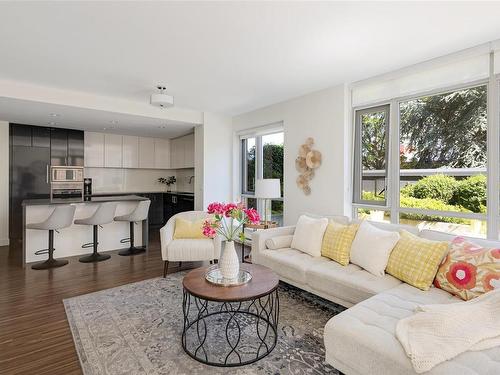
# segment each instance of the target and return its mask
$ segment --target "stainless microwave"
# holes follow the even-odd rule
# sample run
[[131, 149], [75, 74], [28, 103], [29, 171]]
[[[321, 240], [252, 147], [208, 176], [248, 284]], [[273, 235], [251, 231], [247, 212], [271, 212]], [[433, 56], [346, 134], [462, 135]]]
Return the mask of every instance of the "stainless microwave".
[[76, 166], [50, 166], [50, 183], [68, 182], [83, 183], [84, 177], [84, 168]]

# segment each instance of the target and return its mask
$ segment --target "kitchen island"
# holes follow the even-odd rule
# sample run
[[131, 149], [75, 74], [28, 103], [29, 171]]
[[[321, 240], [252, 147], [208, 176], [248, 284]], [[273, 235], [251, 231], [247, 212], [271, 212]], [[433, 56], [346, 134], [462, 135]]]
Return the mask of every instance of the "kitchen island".
[[[27, 229], [25, 225], [46, 220], [54, 209], [55, 205], [64, 204], [71, 204], [76, 206], [75, 219], [85, 218], [91, 216], [97, 208], [98, 204], [106, 202], [118, 202], [115, 216], [128, 214], [136, 207], [137, 203], [149, 199], [136, 195], [115, 195], [111, 196], [92, 196], [84, 200], [68, 198], [54, 199], [27, 199], [22, 202], [23, 214], [23, 264], [45, 260], [48, 255], [35, 255], [36, 251], [47, 248], [48, 231]], [[54, 258], [62, 258], [91, 253], [88, 249], [80, 247], [85, 243], [92, 242], [92, 226], [74, 224], [55, 233], [55, 246]], [[103, 252], [128, 248], [130, 244], [119, 241], [129, 237], [129, 225], [125, 222], [112, 222], [103, 226], [99, 233], [99, 252]], [[148, 246], [148, 220], [144, 220], [141, 225], [135, 226], [135, 246]]]
[[158, 229], [164, 226], [169, 219], [174, 215], [181, 212], [190, 211], [194, 210], [194, 192], [174, 191], [162, 191], [124, 192], [105, 192], [99, 191], [94, 193], [94, 196], [109, 196], [130, 194], [142, 196], [150, 199], [151, 203], [149, 214], [149, 228]]

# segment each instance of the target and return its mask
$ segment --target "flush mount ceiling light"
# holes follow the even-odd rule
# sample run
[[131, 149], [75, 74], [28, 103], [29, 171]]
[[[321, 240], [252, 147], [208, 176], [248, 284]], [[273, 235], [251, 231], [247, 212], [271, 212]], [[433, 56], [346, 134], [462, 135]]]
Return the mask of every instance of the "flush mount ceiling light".
[[166, 91], [166, 87], [162, 85], [158, 85], [157, 88], [159, 91], [159, 93], [151, 94], [150, 100], [150, 104], [161, 108], [168, 108], [173, 106], [174, 104], [174, 97], [170, 95], [166, 94], [165, 89]]
[[60, 115], [56, 113], [50, 113], [49, 116], [52, 117], [59, 117]]

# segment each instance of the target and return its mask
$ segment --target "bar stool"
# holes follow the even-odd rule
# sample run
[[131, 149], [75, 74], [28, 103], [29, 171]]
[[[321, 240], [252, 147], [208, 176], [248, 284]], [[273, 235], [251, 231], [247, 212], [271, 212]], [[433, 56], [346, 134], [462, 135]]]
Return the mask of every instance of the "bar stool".
[[97, 262], [106, 260], [112, 257], [108, 254], [100, 254], [97, 252], [98, 246], [98, 227], [113, 221], [117, 204], [116, 202], [106, 202], [100, 204], [92, 216], [82, 219], [75, 220], [74, 223], [80, 225], [93, 225], [93, 242], [82, 245], [82, 248], [86, 248], [93, 247], [93, 253], [87, 256], [80, 258], [79, 261], [85, 263]]
[[145, 252], [145, 247], [134, 247], [134, 226], [137, 222], [142, 221], [147, 219], [150, 205], [151, 201], [149, 200], [139, 202], [131, 213], [124, 215], [115, 217], [114, 220], [117, 221], [122, 221], [129, 222], [129, 229], [130, 237], [121, 240], [120, 243], [130, 243], [130, 247], [128, 249], [120, 251], [118, 254], [122, 256], [129, 256], [134, 255]]
[[33, 265], [31, 269], [39, 270], [60, 267], [68, 264], [68, 260], [60, 260], [52, 258], [55, 250], [54, 245], [54, 231], [71, 226], [73, 220], [76, 207], [72, 205], [57, 205], [50, 215], [45, 221], [37, 223], [27, 224], [26, 229], [48, 230], [48, 248], [36, 251], [36, 255], [48, 254], [48, 260]]

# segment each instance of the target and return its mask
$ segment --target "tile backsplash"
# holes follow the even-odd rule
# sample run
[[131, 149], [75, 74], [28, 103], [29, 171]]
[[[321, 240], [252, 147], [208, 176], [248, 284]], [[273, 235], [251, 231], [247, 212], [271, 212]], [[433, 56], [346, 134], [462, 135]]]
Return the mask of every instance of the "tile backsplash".
[[194, 169], [180, 169], [182, 170], [177, 170], [176, 177], [177, 181], [176, 184], [176, 191], [190, 192], [194, 193]]
[[190, 181], [190, 177], [194, 175], [194, 169], [170, 170], [146, 169], [97, 168], [85, 168], [85, 177], [92, 178], [92, 185], [93, 193], [138, 192], [150, 192], [167, 191], [167, 186], [158, 182], [158, 178], [163, 177], [175, 176], [177, 181], [175, 185], [171, 185], [170, 190], [194, 192], [194, 178]]

